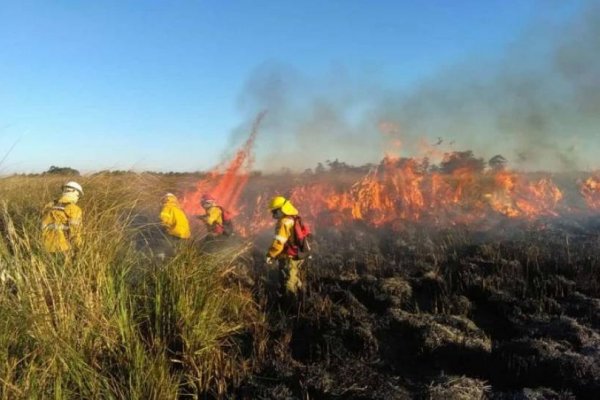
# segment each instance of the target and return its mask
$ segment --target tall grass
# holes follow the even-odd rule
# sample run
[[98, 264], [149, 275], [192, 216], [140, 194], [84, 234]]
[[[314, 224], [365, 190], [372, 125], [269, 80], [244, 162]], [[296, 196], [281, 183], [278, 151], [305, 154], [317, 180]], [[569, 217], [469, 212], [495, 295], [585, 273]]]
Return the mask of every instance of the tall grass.
[[204, 255], [193, 245], [181, 245], [175, 256], [165, 261], [158, 261], [148, 248], [135, 246], [133, 239], [146, 227], [133, 224], [138, 212], [158, 212], [158, 200], [168, 183], [110, 176], [82, 180], [87, 194], [80, 203], [84, 213], [84, 247], [73, 257], [63, 258], [44, 253], [40, 239], [40, 208], [57, 193], [65, 178], [5, 178], [0, 181], [1, 214], [0, 275], [0, 399], [80, 398], [127, 399], [158, 399], [226, 397], [232, 384], [237, 384], [251, 372], [260, 356], [254, 349], [262, 346], [239, 339], [249, 337], [259, 341], [260, 335], [251, 335], [265, 321], [250, 293], [238, 287], [227, 285], [225, 275], [236, 261], [231, 254]]

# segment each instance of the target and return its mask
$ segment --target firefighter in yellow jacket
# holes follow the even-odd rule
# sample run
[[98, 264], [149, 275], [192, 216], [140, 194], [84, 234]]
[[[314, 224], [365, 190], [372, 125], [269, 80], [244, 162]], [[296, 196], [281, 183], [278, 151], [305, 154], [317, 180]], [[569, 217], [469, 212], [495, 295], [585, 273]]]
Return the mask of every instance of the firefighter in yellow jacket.
[[42, 222], [42, 237], [44, 248], [51, 253], [66, 253], [72, 250], [76, 250], [81, 247], [82, 241], [82, 209], [76, 204], [83, 194], [83, 190], [80, 184], [71, 180], [62, 187], [62, 194], [60, 198], [46, 205], [43, 211]]
[[189, 239], [191, 235], [190, 232], [189, 222], [184, 212], [180, 206], [175, 195], [171, 193], [167, 193], [163, 198], [162, 203], [163, 205], [160, 214], [160, 218], [163, 226], [166, 230], [167, 234], [174, 238], [181, 239]]
[[201, 199], [201, 206], [205, 209], [205, 214], [198, 217], [206, 224], [208, 232], [209, 238], [214, 238], [226, 236], [231, 236], [233, 233], [233, 227], [228, 212], [223, 207], [219, 205], [214, 197], [209, 194], [204, 194]]
[[281, 196], [276, 196], [271, 201], [269, 205], [273, 218], [277, 220], [274, 238], [266, 256], [266, 263], [271, 264], [276, 260], [280, 270], [280, 283], [286, 294], [295, 296], [302, 285], [299, 275], [300, 267], [303, 262], [298, 256], [298, 248], [294, 241], [294, 227], [298, 211], [289, 200]]

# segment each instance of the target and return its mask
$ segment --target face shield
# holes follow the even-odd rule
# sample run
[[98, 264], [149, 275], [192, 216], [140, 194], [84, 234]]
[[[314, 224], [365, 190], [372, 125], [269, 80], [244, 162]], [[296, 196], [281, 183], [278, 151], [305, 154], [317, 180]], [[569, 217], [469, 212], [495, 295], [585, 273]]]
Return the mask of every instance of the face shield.
[[164, 204], [170, 201], [170, 200], [174, 200], [177, 201], [177, 198], [172, 193], [168, 193], [164, 195], [161, 200], [162, 204]]
[[64, 187], [63, 190], [62, 195], [62, 199], [67, 201], [68, 202], [73, 203], [77, 203], [80, 197], [80, 193], [78, 190], [68, 187]]
[[283, 213], [282, 213], [281, 209], [278, 208], [278, 209], [271, 210], [272, 217], [275, 219], [279, 219], [283, 217]]

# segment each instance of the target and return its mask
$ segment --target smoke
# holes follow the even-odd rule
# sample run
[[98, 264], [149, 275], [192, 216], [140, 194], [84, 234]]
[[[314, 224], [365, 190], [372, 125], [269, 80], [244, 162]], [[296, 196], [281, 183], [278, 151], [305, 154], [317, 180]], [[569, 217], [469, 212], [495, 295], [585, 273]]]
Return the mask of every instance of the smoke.
[[318, 162], [337, 159], [359, 163], [366, 163], [380, 158], [382, 148], [365, 146], [365, 132], [369, 132], [377, 137], [376, 127], [369, 126], [370, 122], [365, 119], [365, 111], [374, 107], [376, 99], [381, 98], [376, 88], [366, 83], [357, 83], [352, 81], [341, 68], [333, 69], [329, 75], [316, 79], [311, 79], [290, 67], [276, 64], [265, 64], [256, 70], [247, 82], [238, 102], [239, 108], [247, 117], [244, 123], [234, 131], [232, 146], [247, 135], [249, 123], [257, 110], [263, 109], [269, 111], [260, 129], [256, 150], [258, 167], [263, 170], [276, 171], [282, 169], [300, 170], [316, 166]]
[[342, 68], [336, 68], [322, 78], [308, 78], [289, 66], [263, 65], [249, 79], [239, 101], [240, 110], [252, 118], [256, 110], [268, 109], [269, 113], [258, 139], [257, 160], [261, 169], [276, 170], [281, 168], [300, 169], [313, 167], [320, 161], [337, 159], [354, 164], [376, 162], [397, 143], [402, 142], [400, 156], [423, 156], [423, 143], [428, 143], [427, 147], [447, 151], [471, 149], [478, 156], [487, 158], [500, 153], [508, 160], [511, 167], [527, 170], [567, 170], [600, 168], [600, 160], [597, 155], [600, 150], [600, 4], [589, 2], [569, 20], [560, 24], [539, 21], [528, 29], [501, 55], [492, 60], [471, 59], [447, 69], [413, 87], [410, 92], [386, 88], [371, 76], [356, 78]]

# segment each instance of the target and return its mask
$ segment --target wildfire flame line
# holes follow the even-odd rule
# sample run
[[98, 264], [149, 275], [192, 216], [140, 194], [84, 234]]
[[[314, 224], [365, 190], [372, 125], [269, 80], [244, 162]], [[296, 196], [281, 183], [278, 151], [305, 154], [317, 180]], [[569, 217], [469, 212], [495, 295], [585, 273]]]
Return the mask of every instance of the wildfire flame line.
[[318, 221], [328, 214], [330, 223], [337, 224], [350, 220], [362, 220], [375, 226], [405, 220], [418, 221], [425, 217], [435, 221], [448, 221], [452, 223], [468, 223], [483, 219], [493, 211], [507, 217], [532, 219], [542, 216], [554, 216], [558, 214], [556, 210], [563, 198], [562, 192], [550, 178], [546, 178], [530, 181], [520, 174], [510, 171], [475, 171], [466, 167], [456, 169], [449, 173], [432, 172], [427, 170], [422, 160], [385, 158], [377, 169], [371, 171], [347, 190], [340, 192], [332, 189], [330, 184], [316, 183], [294, 189], [292, 197], [298, 204], [309, 205], [307, 213]]
[[[438, 150], [423, 158], [401, 158], [387, 155], [380, 164], [353, 181], [349, 179], [352, 175], [340, 180], [334, 171], [314, 174], [309, 183], [292, 187], [283, 179], [276, 186], [276, 193], [287, 193], [307, 219], [325, 225], [340, 225], [353, 221], [360, 221], [375, 226], [387, 224], [393, 227], [400, 226], [406, 221], [424, 221], [442, 225], [467, 224], [481, 224], [495, 216], [531, 220], [546, 216], [555, 216], [571, 208], [563, 205], [564, 194], [548, 175], [536, 179], [530, 175], [505, 169], [504, 162], [492, 163], [487, 169], [482, 161], [473, 157], [471, 151], [444, 153], [439, 165], [431, 165], [429, 155], [441, 156]], [[249, 235], [273, 224], [265, 210], [265, 202], [275, 193], [258, 190], [253, 196], [243, 195], [250, 178], [249, 173], [254, 161], [252, 151], [259, 127], [266, 113], [264, 110], [256, 117], [249, 137], [225, 169], [219, 166], [195, 184], [195, 189], [184, 195], [182, 203], [187, 212], [197, 214], [200, 209], [199, 199], [203, 193], [211, 194], [236, 217], [236, 228], [241, 235]], [[589, 210], [600, 210], [600, 172], [580, 183], [580, 192]]]

